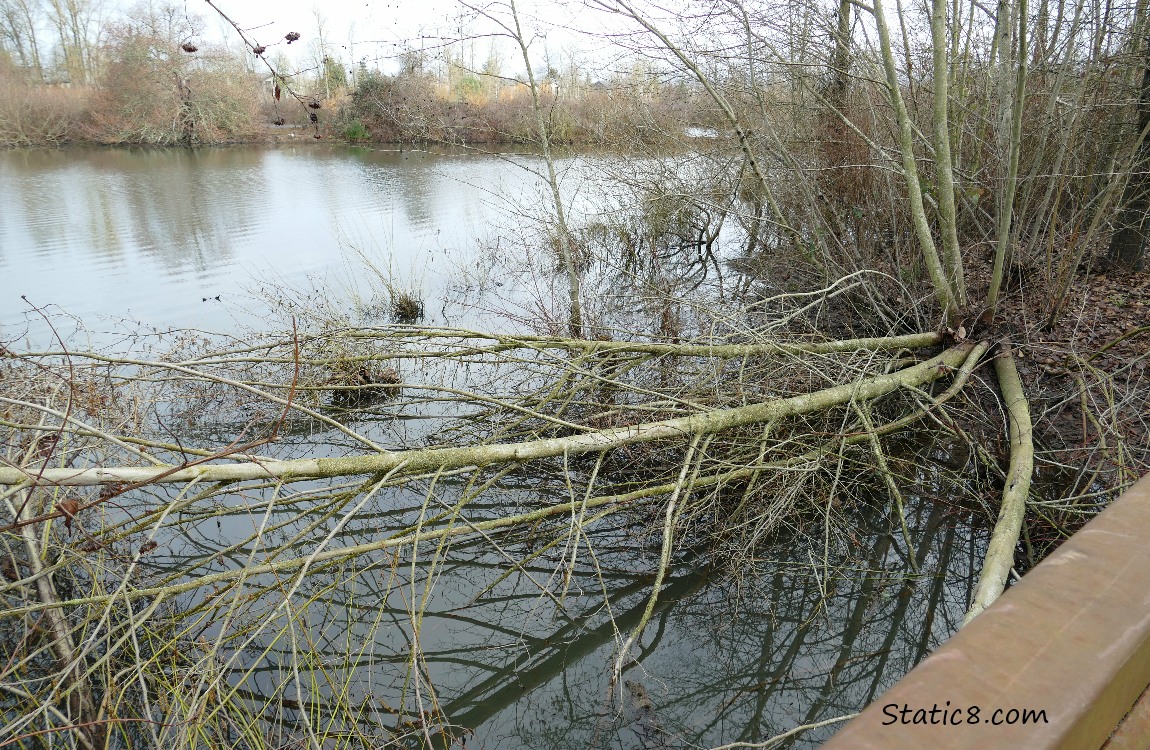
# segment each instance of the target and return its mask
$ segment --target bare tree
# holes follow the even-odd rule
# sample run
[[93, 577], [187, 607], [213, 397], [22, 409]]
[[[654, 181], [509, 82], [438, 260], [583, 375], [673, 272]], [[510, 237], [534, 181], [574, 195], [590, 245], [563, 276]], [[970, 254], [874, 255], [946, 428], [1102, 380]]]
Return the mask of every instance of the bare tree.
[[1110, 242], [1108, 258], [1114, 267], [1132, 271], [1141, 271], [1145, 266], [1146, 244], [1150, 229], [1147, 224], [1150, 220], [1150, 37], [1143, 43], [1140, 58], [1143, 69], [1141, 84], [1139, 90], [1136, 127], [1135, 131], [1137, 140], [1136, 157], [1122, 197], [1121, 208], [1116, 221], [1117, 228]]
[[501, 35], [511, 40], [519, 50], [526, 77], [524, 82], [531, 97], [535, 131], [546, 169], [545, 179], [550, 193], [554, 214], [558, 254], [567, 280], [568, 304], [568, 327], [572, 337], [584, 336], [580, 273], [576, 256], [578, 250], [567, 219], [567, 213], [562, 195], [548, 118], [541, 99], [541, 83], [537, 77], [531, 57], [531, 46], [538, 36], [525, 30], [520, 13], [514, 0], [507, 2], [496, 2], [481, 6], [463, 3], [464, 7], [495, 25]]
[[38, 30], [42, 17], [41, 5], [33, 0], [0, 0], [0, 49], [8, 49], [22, 68], [31, 72], [35, 80], [43, 80], [44, 72], [41, 60], [40, 42], [38, 38]]
[[101, 9], [96, 0], [48, 0], [48, 18], [56, 33], [61, 68], [70, 83], [84, 84], [89, 82], [94, 72], [95, 61], [94, 48], [94, 38], [98, 31], [97, 27]]

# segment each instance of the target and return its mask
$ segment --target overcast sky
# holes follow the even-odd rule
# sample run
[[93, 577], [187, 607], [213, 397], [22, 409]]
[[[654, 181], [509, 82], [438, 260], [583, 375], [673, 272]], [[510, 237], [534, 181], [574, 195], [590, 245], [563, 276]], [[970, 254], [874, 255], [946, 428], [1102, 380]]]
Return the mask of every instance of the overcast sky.
[[[290, 46], [282, 45], [272, 49], [289, 53], [297, 60], [306, 55], [308, 42], [316, 38], [317, 10], [324, 21], [325, 35], [346, 63], [366, 59], [370, 67], [389, 68], [387, 61], [406, 48], [433, 48], [445, 38], [459, 35], [462, 6], [454, 0], [327, 0], [213, 0], [217, 6], [261, 44], [271, 44], [293, 30], [301, 34], [301, 40]], [[553, 56], [559, 56], [567, 50], [586, 45], [574, 29], [602, 23], [598, 15], [585, 11], [579, 3], [562, 5], [548, 0], [520, 0], [518, 5], [525, 27], [545, 32], [547, 39], [536, 39], [532, 46], [533, 57], [543, 58], [544, 45]], [[217, 41], [235, 42], [235, 35], [206, 4], [192, 0], [185, 0], [185, 8], [208, 19], [208, 36]], [[479, 66], [486, 59], [492, 40], [485, 35], [472, 44]], [[501, 46], [507, 72], [522, 68], [516, 59], [518, 52], [509, 46]], [[493, 31], [490, 25], [470, 24], [464, 33], [481, 34]], [[123, 7], [128, 7], [132, 0], [113, 0]]]

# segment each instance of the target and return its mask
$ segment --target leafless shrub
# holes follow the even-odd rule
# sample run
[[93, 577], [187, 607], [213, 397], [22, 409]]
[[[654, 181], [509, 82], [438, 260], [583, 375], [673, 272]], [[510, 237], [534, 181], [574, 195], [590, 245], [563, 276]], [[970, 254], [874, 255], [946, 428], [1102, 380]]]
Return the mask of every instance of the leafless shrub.
[[12, 71], [5, 71], [0, 64], [0, 145], [15, 146], [34, 146], [57, 145], [76, 140], [81, 134], [81, 129], [93, 92], [85, 87], [66, 87], [41, 84], [35, 85], [24, 81]]

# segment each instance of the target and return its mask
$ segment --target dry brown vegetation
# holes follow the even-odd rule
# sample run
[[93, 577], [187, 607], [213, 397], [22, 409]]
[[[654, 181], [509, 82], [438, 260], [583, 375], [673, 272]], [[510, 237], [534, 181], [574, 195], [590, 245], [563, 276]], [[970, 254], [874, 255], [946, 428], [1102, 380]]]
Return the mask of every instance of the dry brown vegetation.
[[169, 5], [140, 4], [128, 20], [106, 24], [100, 33], [101, 45], [88, 48], [86, 73], [57, 83], [45, 83], [46, 72], [16, 66], [9, 56], [0, 57], [0, 146], [39, 146], [75, 143], [166, 145], [197, 145], [242, 140], [262, 136], [265, 129], [259, 115], [262, 89], [258, 79], [235, 55], [223, 49], [199, 48], [185, 42], [199, 34], [199, 19]]
[[125, 143], [159, 145], [208, 144], [256, 138], [265, 129], [259, 121], [259, 82], [229, 54], [200, 52], [192, 62], [187, 54], [162, 40], [141, 35], [129, 28], [114, 29], [105, 53], [105, 61], [99, 87], [92, 99], [81, 134], [84, 139], [106, 144]]
[[0, 145], [19, 146], [33, 146], [56, 145], [76, 141], [79, 137], [88, 112], [93, 92], [86, 88], [34, 85], [27, 82], [11, 64], [0, 58]]
[[[416, 74], [389, 76], [371, 73], [361, 76], [338, 114], [345, 129], [356, 120], [365, 126], [371, 140], [383, 142], [424, 142], [456, 144], [500, 143], [535, 144], [538, 140], [529, 87], [506, 84], [484, 90], [477, 80], [473, 89], [454, 92], [433, 76]], [[684, 87], [663, 87], [653, 92], [622, 81], [614, 84], [580, 85], [574, 92], [548, 84], [540, 88], [541, 104], [548, 114], [549, 136], [555, 144], [626, 147], [635, 143], [663, 146], [679, 137], [684, 125], [706, 115], [696, 93]]]

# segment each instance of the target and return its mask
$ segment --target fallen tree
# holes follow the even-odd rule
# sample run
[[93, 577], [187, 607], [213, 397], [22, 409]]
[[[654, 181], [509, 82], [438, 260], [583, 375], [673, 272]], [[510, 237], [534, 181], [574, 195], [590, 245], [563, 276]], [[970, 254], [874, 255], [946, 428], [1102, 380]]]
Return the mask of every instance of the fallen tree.
[[[462, 541], [547, 528], [543, 551], [568, 545], [572, 532], [646, 503], [645, 517], [675, 497], [663, 544], [664, 569], [685, 532], [716, 501], [730, 508], [732, 526], [749, 525], [767, 534], [803, 508], [764, 507], [756, 500], [791, 470], [809, 471], [827, 458], [923, 419], [960, 393], [987, 349], [985, 343], [961, 342], [919, 358], [912, 351], [939, 343], [939, 334], [831, 342], [656, 343], [601, 342], [397, 328], [381, 330], [353, 329], [281, 336], [233, 347], [199, 342], [154, 358], [61, 350], [9, 354], [2, 362], [9, 458], [0, 475], [13, 520], [0, 533], [24, 540], [26, 552], [7, 551], [4, 623], [48, 616], [56, 624], [45, 644], [54, 655], [53, 668], [71, 686], [58, 698], [28, 698], [19, 710], [30, 717], [48, 717], [89, 744], [99, 744], [104, 718], [90, 696], [108, 690], [101, 671], [123, 668], [140, 655], [132, 639], [144, 622], [180, 601], [177, 622], [198, 612], [221, 616], [242, 602], [265, 602], [285, 614], [297, 589], [349, 566], [358, 576], [379, 566], [378, 554], [413, 554], [432, 548], [433, 560]], [[246, 562], [215, 571], [210, 559], [157, 578], [145, 572], [150, 551], [188, 524], [219, 520], [219, 503], [265, 515], [259, 529], [228, 542], [212, 559], [238, 557]], [[558, 482], [581, 487], [570, 501], [481, 513], [470, 511], [500, 478], [528, 471], [542, 486]], [[469, 407], [471, 413], [436, 417], [426, 440], [472, 440], [472, 445], [393, 446], [380, 431], [401, 411], [427, 406], [429, 395]], [[374, 539], [348, 544], [338, 538], [363, 524], [365, 509], [406, 488], [423, 494], [422, 510]], [[849, 421], [837, 436], [819, 434], [854, 404], [915, 398], [939, 379], [951, 385], [921, 406], [876, 425]], [[288, 458], [296, 431], [317, 429], [347, 456]], [[405, 368], [404, 379], [385, 378], [389, 392], [371, 378], [346, 387], [337, 375], [349, 368]], [[256, 634], [272, 635], [267, 619], [227, 648], [232, 666]], [[710, 373], [742, 395], [716, 399], [699, 373]], [[465, 488], [446, 504], [433, 500], [452, 478], [466, 478]], [[77, 588], [77, 561], [104, 583]], [[234, 720], [249, 709], [233, 694], [222, 711]], [[469, 372], [465, 385], [445, 389], [445, 370]], [[804, 382], [819, 364], [820, 375], [835, 384], [812, 390]], [[100, 632], [114, 644], [95, 656], [87, 644]], [[903, 367], [890, 367], [882, 351], [909, 355]], [[350, 386], [369, 394], [363, 399], [332, 398]], [[296, 526], [312, 518], [286, 539], [274, 542], [280, 529]], [[185, 629], [156, 636], [174, 645]], [[115, 551], [127, 543], [134, 551], [127, 559]], [[202, 687], [220, 686], [226, 669]], [[655, 586], [647, 611], [660, 595]]]
[[[773, 421], [825, 409], [855, 400], [872, 400], [900, 388], [923, 386], [963, 364], [974, 344], [962, 344], [922, 363], [900, 371], [793, 397], [612, 429], [586, 431], [582, 434], [517, 443], [381, 452], [372, 455], [286, 461], [251, 461], [221, 465], [201, 463], [190, 467], [169, 466], [129, 467], [98, 466], [84, 469], [44, 468], [34, 472], [13, 467], [0, 468], [0, 484], [23, 486], [87, 486], [118, 483], [149, 484], [156, 483], [227, 482], [274, 479], [286, 481], [383, 473], [391, 475], [487, 466], [493, 464], [604, 451], [631, 444], [712, 434], [742, 426]], [[687, 347], [688, 357], [704, 347]]]
[[[906, 29], [900, 44], [880, 3], [840, 3], [829, 90], [776, 34], [776, 19], [736, 3], [713, 7], [704, 18], [655, 18], [656, 7], [604, 0], [594, 4], [634, 31], [628, 42], [665, 58], [716, 104], [715, 136], [696, 150], [728, 195], [638, 162], [620, 170], [641, 207], [633, 221], [602, 224], [608, 251], [595, 258], [563, 218], [557, 259], [569, 283], [559, 313], [513, 333], [360, 325], [346, 318], [301, 315], [299, 330], [224, 339], [174, 332], [151, 352], [3, 351], [0, 427], [5, 431], [2, 627], [20, 655], [0, 675], [5, 742], [59, 731], [95, 747], [106, 725], [126, 743], [136, 721], [155, 746], [233, 745], [235, 727], [256, 747], [274, 724], [317, 746], [351, 735], [367, 746], [415, 738], [446, 745], [466, 734], [442, 710], [419, 644], [429, 602], [458, 543], [479, 541], [502, 568], [483, 592], [521, 575], [562, 615], [578, 561], [595, 572], [616, 644], [613, 677], [621, 678], [658, 606], [677, 552], [689, 547], [737, 574], [772, 540], [802, 538], [828, 597], [832, 549], [851, 546], [864, 510], [878, 507], [911, 572], [922, 562], [905, 510], [911, 493], [958, 512], [997, 518], [969, 617], [993, 601], [1014, 571], [1031, 564], [1148, 464], [1120, 413], [1145, 414], [1145, 389], [1132, 369], [1145, 352], [1106, 372], [1097, 365], [1145, 332], [1144, 321], [1080, 349], [1076, 330], [1054, 342], [1033, 321], [1055, 326], [1101, 232], [1122, 171], [1141, 145], [1080, 138], [1123, 103], [1106, 99], [1113, 51], [1143, 36], [1123, 13], [1095, 18], [1093, 52], [1079, 60], [1086, 8], [1031, 56], [1026, 4], [1002, 3], [989, 36], [976, 7], [930, 5], [930, 63], [915, 66]], [[402, 598], [410, 629], [393, 706], [363, 708], [374, 696], [355, 681], [369, 647], [316, 661], [311, 642], [320, 605], [371, 613], [374, 599]], [[593, 530], [623, 519], [652, 548], [654, 582], [616, 623]], [[739, 224], [746, 280], [689, 295], [718, 263], [710, 249], [727, 217]], [[1039, 452], [1034, 432], [1079, 407], [1081, 428]], [[287, 667], [265, 696], [242, 686], [281, 655]], [[162, 545], [193, 546], [212, 539], [166, 569], [148, 560]], [[1018, 365], [1055, 346], [1065, 353], [1060, 374]], [[858, 12], [877, 30], [877, 47], [859, 48], [849, 31]], [[1070, 476], [1060, 488], [1039, 492], [1037, 467]], [[1015, 294], [1030, 277], [1042, 277], [1039, 294]], [[993, 354], [997, 388], [978, 369]], [[549, 144], [548, 121], [536, 110], [537, 136]], [[545, 582], [533, 578], [530, 561], [551, 566]], [[531, 53], [511, 7], [524, 61]], [[641, 183], [648, 168], [661, 179], [654, 187]], [[239, 32], [257, 56], [267, 50]], [[1037, 551], [1031, 527], [1047, 536]], [[562, 205], [553, 167], [550, 190]]]

